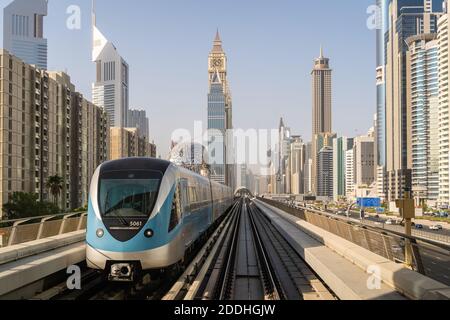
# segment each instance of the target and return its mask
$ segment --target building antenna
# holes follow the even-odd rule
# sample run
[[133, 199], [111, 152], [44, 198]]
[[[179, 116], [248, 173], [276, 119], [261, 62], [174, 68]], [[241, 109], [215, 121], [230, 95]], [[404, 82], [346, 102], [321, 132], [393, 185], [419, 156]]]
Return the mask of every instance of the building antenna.
[[96, 19], [95, 4], [95, 0], [92, 0], [92, 7], [91, 11], [92, 15], [92, 25], [95, 26], [96, 26]]

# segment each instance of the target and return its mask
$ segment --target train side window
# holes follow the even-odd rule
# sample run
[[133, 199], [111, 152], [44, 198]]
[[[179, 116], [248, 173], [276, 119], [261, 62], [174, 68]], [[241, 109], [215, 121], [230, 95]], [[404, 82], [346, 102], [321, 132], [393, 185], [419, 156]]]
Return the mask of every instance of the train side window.
[[189, 213], [189, 206], [188, 187], [188, 183], [187, 179], [181, 179], [179, 182], [179, 189], [181, 210], [182, 216]]
[[177, 186], [174, 195], [174, 199], [172, 205], [170, 222], [169, 227], [169, 232], [170, 232], [176, 228], [180, 222], [181, 218], [180, 199], [180, 189], [178, 184]]

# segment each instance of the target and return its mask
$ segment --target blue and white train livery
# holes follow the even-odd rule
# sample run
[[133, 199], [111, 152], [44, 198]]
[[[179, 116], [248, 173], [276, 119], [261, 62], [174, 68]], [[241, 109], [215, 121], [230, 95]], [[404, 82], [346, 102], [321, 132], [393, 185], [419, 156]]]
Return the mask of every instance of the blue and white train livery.
[[231, 189], [185, 169], [176, 166], [168, 161], [146, 158], [130, 158], [103, 163], [96, 171], [91, 183], [87, 230], [87, 267], [105, 271], [111, 281], [132, 281], [140, 271], [164, 269], [183, 261], [186, 252], [197, 239], [219, 218], [226, 212], [233, 202], [233, 194]]

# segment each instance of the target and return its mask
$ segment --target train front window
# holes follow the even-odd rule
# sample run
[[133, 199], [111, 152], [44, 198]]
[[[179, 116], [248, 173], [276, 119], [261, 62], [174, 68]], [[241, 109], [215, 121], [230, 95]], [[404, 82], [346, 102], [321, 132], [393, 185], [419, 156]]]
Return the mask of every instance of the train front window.
[[138, 171], [134, 172], [126, 171], [115, 171], [111, 172], [106, 172], [102, 174], [99, 180], [99, 204], [101, 215], [105, 218], [148, 218], [152, 212], [156, 202], [162, 177], [161, 173], [150, 171]]

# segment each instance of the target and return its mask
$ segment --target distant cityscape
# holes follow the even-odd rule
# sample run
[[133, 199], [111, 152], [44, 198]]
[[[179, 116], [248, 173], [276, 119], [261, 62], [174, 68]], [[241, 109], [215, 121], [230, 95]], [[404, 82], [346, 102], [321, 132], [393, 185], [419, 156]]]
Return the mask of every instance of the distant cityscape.
[[[353, 202], [360, 197], [380, 197], [388, 210], [396, 211], [395, 201], [403, 196], [405, 191], [411, 191], [418, 208], [447, 209], [450, 203], [450, 112], [448, 68], [450, 59], [448, 35], [450, 24], [447, 0], [401, 1], [376, 0], [379, 9], [377, 35], [376, 100], [374, 104], [373, 125], [364, 135], [345, 137], [333, 131], [333, 62], [326, 54], [326, 45], [320, 48], [311, 70], [312, 95], [312, 142], [292, 132], [286, 119], [281, 119], [279, 125], [279, 141], [268, 153], [270, 173], [262, 175], [249, 164], [235, 164], [235, 146], [226, 137], [226, 132], [233, 129], [233, 108], [231, 88], [228, 78], [228, 63], [221, 36], [217, 30], [208, 59], [207, 125], [209, 140], [194, 151], [193, 144], [180, 144], [172, 140], [169, 160], [210, 177], [214, 181], [236, 188], [244, 186], [256, 194], [315, 196], [327, 202]], [[99, 165], [104, 161], [132, 157], [157, 157], [157, 146], [152, 142], [149, 118], [145, 111], [130, 107], [129, 66], [115, 45], [98, 28], [94, 5], [92, 13], [92, 62], [96, 72], [92, 84], [92, 102], [85, 98], [71, 82], [69, 74], [47, 70], [48, 44], [43, 32], [48, 3], [44, 0], [16, 0], [4, 8], [4, 45], [0, 52], [1, 128], [0, 144], [1, 152], [1, 207], [17, 192], [37, 194], [42, 201], [52, 201], [65, 211], [87, 206], [90, 179]], [[47, 181], [57, 175], [63, 182], [56, 194], [50, 192]]]
[[274, 152], [278, 155], [265, 189], [263, 183], [252, 181], [246, 185], [257, 193], [305, 195], [315, 195], [325, 201], [338, 201], [354, 202], [357, 197], [380, 197], [389, 211], [397, 211], [395, 200], [402, 198], [407, 190], [414, 197], [417, 209], [448, 209], [450, 202], [450, 183], [449, 60], [449, 23], [448, 0], [400, 1], [377, 0], [377, 56], [376, 83], [377, 98], [373, 126], [366, 135], [355, 137], [343, 137], [332, 131], [332, 85], [329, 59], [324, 57], [323, 50], [315, 61], [312, 73], [313, 119], [313, 142], [302, 141], [301, 137], [295, 136], [282, 120], [279, 127], [280, 143]]

